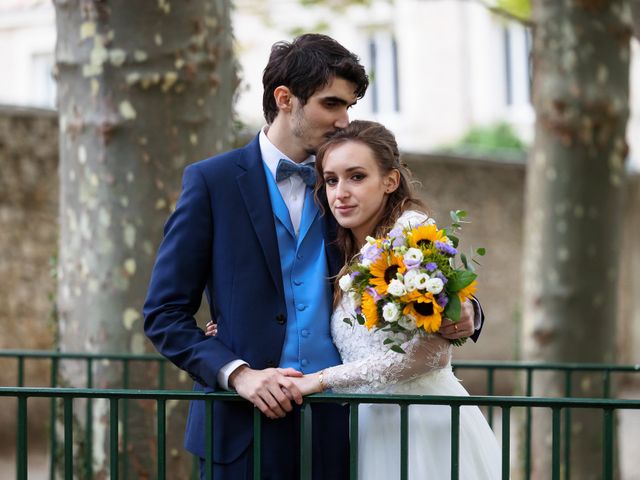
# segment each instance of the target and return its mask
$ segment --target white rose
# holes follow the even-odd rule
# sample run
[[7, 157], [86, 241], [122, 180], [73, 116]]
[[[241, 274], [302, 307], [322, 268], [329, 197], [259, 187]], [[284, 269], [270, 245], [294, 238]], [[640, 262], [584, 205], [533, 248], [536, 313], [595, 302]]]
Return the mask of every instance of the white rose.
[[427, 288], [427, 284], [430, 279], [429, 275], [428, 275], [424, 273], [419, 273], [415, 278], [413, 281], [417, 289], [421, 290], [425, 290]]
[[367, 259], [363, 259], [361, 263], [359, 264], [360, 266], [365, 268], [369, 268], [373, 262], [371, 260]]
[[387, 293], [394, 296], [399, 297], [405, 295], [407, 291], [404, 284], [398, 279], [392, 279], [387, 288]]
[[414, 264], [420, 263], [423, 259], [423, 255], [420, 249], [414, 248], [410, 248], [404, 253], [403, 258], [407, 261], [409, 261], [409, 263]]
[[440, 293], [443, 289], [444, 285], [443, 281], [439, 278], [430, 278], [426, 283], [426, 287], [427, 291], [435, 295]]
[[397, 321], [400, 316], [400, 311], [397, 305], [392, 302], [388, 302], [390, 303], [385, 304], [382, 311], [384, 320], [388, 322], [393, 322]]
[[417, 326], [415, 318], [410, 315], [405, 315], [407, 316], [403, 316], [398, 320], [398, 324], [405, 329], [410, 331], [414, 330], [418, 327]]
[[417, 289], [415, 282], [416, 277], [420, 274], [418, 270], [415, 270], [411, 269], [413, 270], [408, 270], [404, 275], [404, 284], [408, 292], [411, 292]]
[[339, 285], [340, 289], [344, 292], [347, 292], [351, 287], [353, 283], [353, 281], [350, 274], [346, 274], [339, 279]]

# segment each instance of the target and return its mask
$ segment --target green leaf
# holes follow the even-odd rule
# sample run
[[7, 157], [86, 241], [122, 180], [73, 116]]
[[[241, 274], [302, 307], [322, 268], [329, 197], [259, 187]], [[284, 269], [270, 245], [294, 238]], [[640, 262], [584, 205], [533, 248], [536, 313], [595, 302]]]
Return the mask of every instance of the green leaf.
[[468, 270], [469, 268], [467, 258], [465, 254], [463, 253], [461, 253], [460, 256], [460, 258], [465, 268], [466, 269]]
[[477, 278], [476, 274], [470, 271], [466, 270], [458, 270], [450, 277], [446, 287], [449, 292], [457, 292], [470, 284]]
[[461, 304], [458, 296], [454, 294], [449, 296], [449, 301], [443, 313], [445, 317], [455, 322], [456, 322], [460, 319], [461, 311]]
[[450, 216], [453, 222], [456, 223], [460, 221], [460, 219], [457, 214], [457, 211], [452, 211], [454, 210], [450, 211]]
[[394, 343], [394, 340], [390, 338], [386, 338], [383, 343], [385, 345], [387, 345], [391, 343]]
[[353, 323], [350, 318], [343, 318], [343, 322], [353, 327]]
[[451, 344], [458, 347], [464, 345], [468, 339], [468, 337], [465, 337], [463, 338], [451, 340], [450, 341]]
[[480, 256], [484, 256], [486, 253], [486, 249], [481, 247], [481, 248], [476, 249], [476, 253]]
[[406, 353], [399, 345], [395, 344], [394, 345], [390, 347], [392, 351], [403, 354], [407, 354]]
[[361, 325], [364, 325], [365, 321], [365, 319], [361, 314], [357, 314], [356, 317], [357, 322]]
[[497, 4], [499, 8], [518, 18], [522, 20], [527, 20], [531, 18], [531, 0], [498, 0]]
[[462, 210], [457, 210], [456, 213], [457, 217], [460, 219], [466, 218], [468, 214], [467, 213], [466, 211]]
[[447, 235], [448, 238], [452, 241], [454, 248], [458, 248], [457, 247], [459, 243], [459, 238], [453, 235]]

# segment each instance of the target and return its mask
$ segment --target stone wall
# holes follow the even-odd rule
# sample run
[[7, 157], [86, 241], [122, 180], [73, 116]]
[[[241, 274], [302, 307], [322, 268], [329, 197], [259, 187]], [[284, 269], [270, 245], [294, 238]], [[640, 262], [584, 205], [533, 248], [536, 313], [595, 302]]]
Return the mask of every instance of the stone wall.
[[[51, 275], [51, 262], [57, 251], [57, 206], [58, 200], [57, 143], [57, 120], [54, 112], [0, 107], [0, 305], [0, 349], [52, 349], [54, 341], [54, 329], [51, 321], [55, 283]], [[405, 159], [422, 185], [421, 194], [441, 224], [448, 224], [450, 209], [463, 209], [469, 211], [471, 222], [463, 229], [462, 248], [486, 246], [488, 253], [481, 261], [479, 296], [488, 317], [480, 343], [463, 346], [456, 353], [456, 359], [507, 360], [516, 359], [520, 356], [522, 220], [523, 212], [525, 165], [519, 164], [436, 156], [406, 154]], [[627, 193], [621, 288], [621, 309], [618, 322], [619, 362], [639, 362], [636, 352], [640, 351], [640, 297], [632, 294], [640, 289], [640, 217], [637, 213], [640, 206], [640, 179], [636, 176], [630, 178]], [[27, 362], [28, 385], [48, 385], [49, 367], [40, 362]], [[16, 363], [0, 359], [0, 385], [16, 385]], [[0, 432], [5, 431], [6, 422], [14, 419], [15, 409], [2, 407], [7, 403], [0, 402]], [[484, 379], [464, 375], [468, 388], [482, 394]], [[43, 425], [46, 421], [30, 408], [30, 424]]]
[[[52, 310], [54, 306], [55, 285], [51, 265], [57, 250], [58, 174], [58, 140], [57, 115], [51, 111], [0, 107], [0, 349], [51, 349], [54, 341]], [[46, 386], [49, 381], [49, 367], [43, 362], [27, 361], [25, 367], [26, 386]], [[46, 422], [46, 408], [40, 409], [41, 398], [29, 401], [29, 423], [32, 434]], [[15, 386], [17, 379], [17, 366], [15, 361], [0, 359], [0, 386]], [[9, 400], [3, 398], [0, 402], [0, 432], [12, 435], [5, 426], [15, 421], [15, 408], [5, 408], [10, 405]], [[36, 444], [41, 435], [30, 435]]]

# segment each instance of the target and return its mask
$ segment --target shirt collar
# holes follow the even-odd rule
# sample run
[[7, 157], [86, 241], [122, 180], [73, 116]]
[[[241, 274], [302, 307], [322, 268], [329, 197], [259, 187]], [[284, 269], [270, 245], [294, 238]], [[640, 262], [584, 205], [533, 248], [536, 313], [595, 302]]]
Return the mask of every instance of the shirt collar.
[[[294, 162], [290, 158], [279, 150], [269, 139], [266, 134], [267, 126], [266, 126], [261, 129], [259, 136], [259, 145], [263, 161], [275, 179], [276, 171], [280, 159], [286, 159]], [[315, 162], [315, 155], [311, 155], [302, 162], [302, 164], [307, 164]]]

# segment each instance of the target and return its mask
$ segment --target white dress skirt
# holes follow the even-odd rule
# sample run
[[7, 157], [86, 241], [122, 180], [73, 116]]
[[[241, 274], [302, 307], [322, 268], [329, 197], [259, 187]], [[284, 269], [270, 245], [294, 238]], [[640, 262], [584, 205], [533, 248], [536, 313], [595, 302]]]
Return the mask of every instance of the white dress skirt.
[[[420, 395], [469, 396], [453, 373], [450, 362], [452, 347], [439, 336], [418, 336], [403, 345], [407, 354], [394, 353], [383, 343], [386, 333], [379, 331], [369, 331], [353, 321], [351, 325], [343, 320], [354, 316], [354, 307], [345, 297], [332, 315], [331, 326], [333, 340], [343, 360], [343, 364], [324, 370], [324, 383], [336, 393], [370, 393]], [[451, 408], [447, 405], [415, 405], [409, 407], [408, 436], [408, 472], [410, 480], [445, 480], [451, 478]], [[400, 406], [385, 404], [363, 404], [359, 406], [358, 441], [358, 478], [364, 480], [391, 480], [400, 478]], [[496, 480], [501, 478], [501, 452], [495, 436], [479, 408], [475, 406], [461, 406], [460, 411], [459, 436], [459, 478], [463, 480]], [[412, 219], [425, 220], [425, 216], [416, 212], [405, 212], [401, 218], [412, 214]]]

